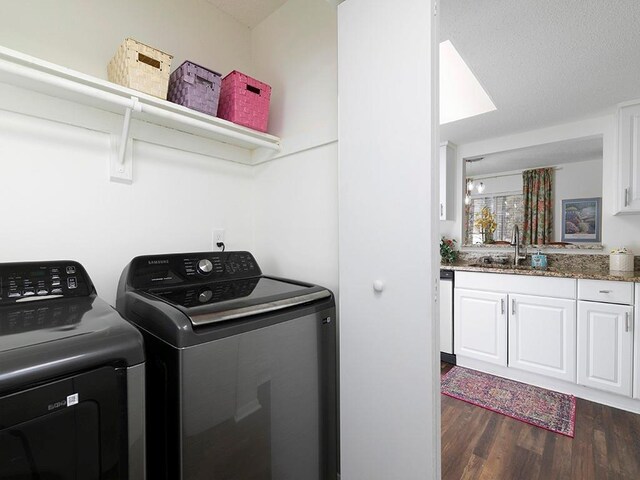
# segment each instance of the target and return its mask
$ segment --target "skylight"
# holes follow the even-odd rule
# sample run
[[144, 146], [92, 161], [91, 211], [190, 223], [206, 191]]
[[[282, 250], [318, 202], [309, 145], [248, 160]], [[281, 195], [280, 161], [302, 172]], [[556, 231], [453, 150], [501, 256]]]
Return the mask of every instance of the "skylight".
[[496, 110], [496, 107], [451, 42], [448, 40], [440, 43], [439, 49], [440, 53], [439, 77], [440, 87], [440, 125]]

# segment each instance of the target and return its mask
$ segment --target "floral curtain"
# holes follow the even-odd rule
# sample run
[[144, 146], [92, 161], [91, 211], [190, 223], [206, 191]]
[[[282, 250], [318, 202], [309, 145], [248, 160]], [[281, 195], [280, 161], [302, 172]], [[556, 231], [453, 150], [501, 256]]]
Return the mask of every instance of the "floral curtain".
[[553, 218], [552, 185], [553, 168], [545, 168], [543, 169], [529, 170], [523, 171], [524, 222], [523, 233], [523, 243], [540, 245], [552, 242]]

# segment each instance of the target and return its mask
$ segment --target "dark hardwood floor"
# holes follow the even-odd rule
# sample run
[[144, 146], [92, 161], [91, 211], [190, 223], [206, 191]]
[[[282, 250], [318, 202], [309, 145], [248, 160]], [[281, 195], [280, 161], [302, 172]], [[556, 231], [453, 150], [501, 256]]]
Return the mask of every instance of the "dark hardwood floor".
[[[562, 479], [581, 480], [640, 479], [640, 416], [577, 398], [575, 438], [565, 437], [443, 395], [442, 400], [442, 480], [477, 479], [506, 480], [549, 480]], [[442, 374], [452, 366], [442, 363]]]

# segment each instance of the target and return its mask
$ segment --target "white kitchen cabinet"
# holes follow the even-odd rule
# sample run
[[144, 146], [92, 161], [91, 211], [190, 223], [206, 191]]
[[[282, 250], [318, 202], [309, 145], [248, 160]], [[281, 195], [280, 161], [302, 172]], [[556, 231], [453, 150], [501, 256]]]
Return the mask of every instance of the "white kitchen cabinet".
[[515, 368], [557, 378], [571, 382], [576, 381], [576, 300], [543, 297], [526, 295], [509, 294], [509, 320], [508, 324], [509, 348], [509, 367]]
[[630, 397], [632, 392], [633, 332], [633, 306], [580, 301], [578, 301], [578, 323], [577, 327], [578, 349], [578, 384]]
[[440, 194], [439, 215], [440, 220], [454, 220], [455, 190], [455, 169], [456, 153], [455, 146], [450, 142], [444, 142], [440, 144], [439, 163], [440, 170], [439, 173], [439, 190]]
[[618, 164], [616, 198], [616, 213], [640, 213], [640, 103], [622, 105], [618, 110]]
[[455, 318], [454, 322], [455, 340], [454, 348], [456, 355], [464, 356], [503, 366], [507, 366], [507, 295], [501, 293], [455, 288], [454, 305]]

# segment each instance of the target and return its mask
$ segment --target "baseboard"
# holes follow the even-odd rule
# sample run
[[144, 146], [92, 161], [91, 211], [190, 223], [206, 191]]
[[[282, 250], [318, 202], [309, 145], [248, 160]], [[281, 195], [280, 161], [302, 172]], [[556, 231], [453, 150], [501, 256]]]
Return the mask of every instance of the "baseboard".
[[495, 375], [539, 387], [573, 395], [579, 398], [602, 404], [634, 413], [640, 414], [640, 400], [594, 389], [580, 385], [516, 369], [512, 367], [508, 367], [491, 364], [486, 362], [457, 355], [457, 365]]

